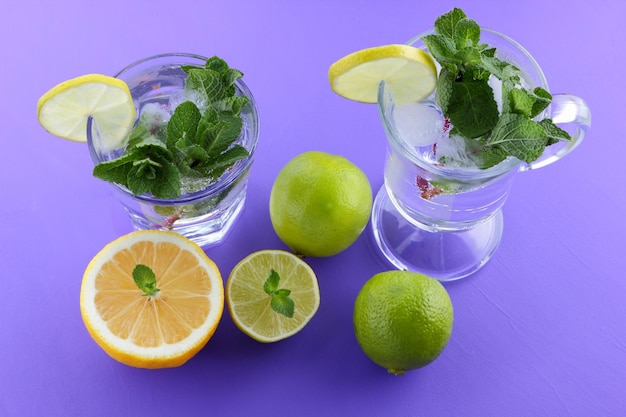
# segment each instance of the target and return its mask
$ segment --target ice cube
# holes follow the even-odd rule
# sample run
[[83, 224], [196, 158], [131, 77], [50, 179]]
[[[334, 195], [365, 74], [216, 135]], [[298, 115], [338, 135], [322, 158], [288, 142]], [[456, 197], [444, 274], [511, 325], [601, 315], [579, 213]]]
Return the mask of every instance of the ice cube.
[[403, 141], [412, 146], [426, 146], [434, 144], [442, 137], [444, 129], [444, 119], [440, 111], [430, 104], [418, 102], [404, 104], [396, 107], [393, 116], [398, 131]]
[[189, 101], [193, 102], [198, 108], [202, 113], [208, 107], [208, 103], [206, 99], [206, 95], [199, 92], [195, 91], [180, 90], [178, 93], [170, 95], [169, 105], [173, 112], [176, 107], [184, 102]]
[[461, 167], [466, 168], [477, 168], [477, 162], [476, 158], [468, 147], [465, 139], [456, 135], [452, 135], [448, 137], [443, 137], [437, 142], [436, 151], [436, 159], [441, 163], [447, 166]]
[[494, 98], [497, 104], [498, 112], [502, 114], [502, 84], [501, 80], [500, 80], [494, 76], [490, 76], [488, 80], [488, 84], [492, 89], [493, 90]]
[[140, 111], [140, 116], [143, 122], [150, 126], [155, 126], [167, 121], [168, 121], [171, 115], [166, 108], [164, 108], [162, 104], [152, 102], [143, 104]]

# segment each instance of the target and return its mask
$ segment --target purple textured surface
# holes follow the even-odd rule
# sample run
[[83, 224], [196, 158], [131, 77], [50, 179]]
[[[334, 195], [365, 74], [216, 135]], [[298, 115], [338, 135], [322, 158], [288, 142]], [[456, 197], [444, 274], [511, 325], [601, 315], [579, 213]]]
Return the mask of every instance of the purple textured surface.
[[[290, 415], [309, 416], [626, 416], [626, 257], [624, 253], [626, 186], [625, 143], [621, 126], [626, 110], [622, 86], [626, 33], [624, 0], [578, 1], [571, 0], [508, 2], [487, 0], [478, 2], [360, 1], [323, 0], [317, 1], [165, 1], [1, 0], [0, 27], [4, 58], [0, 70], [4, 93], [0, 105], [3, 161], [0, 165], [2, 229], [0, 251], [0, 417], [57, 416]], [[504, 32], [525, 46], [542, 66], [553, 92], [568, 92], [585, 98], [593, 113], [593, 126], [581, 147], [557, 164], [518, 176], [504, 210], [505, 230], [501, 247], [488, 265], [470, 278], [446, 285], [456, 309], [452, 340], [438, 360], [424, 368], [396, 378], [364, 357], [352, 332], [352, 307], [359, 288], [373, 274], [390, 268], [376, 253], [369, 228], [351, 248], [332, 258], [309, 260], [318, 275], [322, 299], [318, 314], [300, 334], [276, 344], [260, 345], [238, 331], [226, 311], [212, 340], [192, 361], [177, 369], [150, 371], [130, 368], [113, 361], [90, 339], [81, 320], [78, 300], [81, 277], [86, 264], [105, 244], [132, 229], [109, 185], [90, 177], [92, 167], [86, 146], [55, 139], [38, 126], [35, 109], [38, 97], [58, 82], [87, 73], [112, 74], [134, 60], [154, 54], [177, 51], [219, 56], [245, 72], [245, 80], [257, 99], [261, 118], [261, 141], [251, 175], [247, 205], [237, 226], [224, 244], [207, 251], [226, 277], [237, 261], [258, 249], [285, 248], [272, 230], [268, 212], [269, 190], [279, 169], [293, 156], [309, 149], [345, 155], [365, 171], [375, 191], [382, 185], [385, 139], [375, 106], [356, 104], [332, 94], [327, 81], [327, 67], [338, 58], [357, 49], [389, 43], [401, 43], [431, 26], [435, 17], [458, 5], [482, 25]]]

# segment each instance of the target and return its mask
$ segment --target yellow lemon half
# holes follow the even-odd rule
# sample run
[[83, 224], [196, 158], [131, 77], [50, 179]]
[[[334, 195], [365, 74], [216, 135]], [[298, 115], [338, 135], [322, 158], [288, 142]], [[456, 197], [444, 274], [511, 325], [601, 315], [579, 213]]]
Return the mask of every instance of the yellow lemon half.
[[[224, 304], [223, 282], [218, 268], [194, 242], [174, 232], [149, 230], [133, 232], [117, 239], [106, 246], [91, 260], [84, 274], [80, 294], [80, 309], [85, 326], [92, 337], [103, 350], [116, 360], [130, 366], [145, 368], [160, 368], [181, 366], [203, 348], [215, 331], [222, 315]], [[133, 272], [137, 265], [144, 265], [154, 272], [158, 292], [152, 295], [146, 295], [134, 280]]]

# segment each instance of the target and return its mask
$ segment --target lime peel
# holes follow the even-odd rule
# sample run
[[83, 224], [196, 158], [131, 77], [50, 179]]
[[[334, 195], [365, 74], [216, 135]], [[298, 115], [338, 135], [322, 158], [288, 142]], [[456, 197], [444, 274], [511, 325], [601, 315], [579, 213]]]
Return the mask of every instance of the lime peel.
[[355, 303], [353, 316], [355, 335], [362, 350], [373, 362], [385, 368], [390, 374], [401, 375], [407, 371], [423, 367], [434, 361], [443, 351], [451, 336], [453, 324], [453, 307], [447, 291], [439, 281], [425, 275], [404, 270], [402, 271], [387, 271], [375, 275], [366, 282], [358, 293]]
[[344, 157], [319, 151], [306, 151], [292, 158], [281, 170], [277, 176], [271, 189], [269, 205], [271, 223], [278, 237], [294, 252], [302, 256], [319, 257], [333, 256], [345, 250], [355, 242], [364, 230], [370, 217], [373, 197], [370, 183], [365, 173], [356, 165]]

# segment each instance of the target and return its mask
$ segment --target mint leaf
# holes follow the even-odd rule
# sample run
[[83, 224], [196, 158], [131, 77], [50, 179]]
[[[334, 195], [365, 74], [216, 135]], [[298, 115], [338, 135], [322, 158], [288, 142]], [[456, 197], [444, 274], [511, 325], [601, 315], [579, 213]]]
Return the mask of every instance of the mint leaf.
[[504, 73], [505, 68], [509, 65], [507, 63], [494, 56], [490, 56], [484, 53], [491, 50], [481, 51], [481, 59], [477, 66], [480, 69], [491, 75], [491, 74], [501, 80], [507, 79]]
[[454, 56], [455, 60], [465, 66], [469, 68], [479, 66], [482, 60], [482, 56], [479, 50], [474, 47], [468, 46], [462, 48], [458, 50]]
[[451, 72], [456, 73], [458, 65], [460, 64], [456, 57], [457, 50], [453, 40], [443, 35], [437, 34], [431, 34], [423, 37], [422, 39], [429, 51], [440, 64]]
[[502, 115], [487, 142], [489, 146], [496, 146], [508, 154], [527, 162], [531, 162], [537, 159], [543, 152], [548, 140], [545, 130], [540, 124], [522, 115], [511, 113]]
[[550, 119], [545, 119], [539, 122], [539, 123], [543, 128], [545, 132], [548, 139], [547, 145], [551, 145], [556, 143], [560, 141], [568, 141], [572, 139], [569, 133], [555, 125]]
[[135, 195], [150, 193], [159, 198], [170, 198], [175, 197], [179, 194], [180, 184], [180, 177], [178, 171], [170, 160], [169, 152], [161, 145], [154, 145], [148, 140], [147, 142], [137, 145], [129, 152], [116, 159], [99, 164], [94, 167], [93, 174], [96, 178], [120, 184], [127, 188]]
[[137, 195], [146, 193], [150, 193], [158, 198], [165, 199], [174, 198], [180, 195], [181, 180], [179, 171], [173, 163], [165, 158], [157, 155], [133, 162], [133, 166], [129, 172], [127, 185], [130, 191]]
[[462, 9], [458, 8], [454, 8], [453, 10], [444, 14], [437, 18], [434, 25], [436, 33], [443, 35], [450, 39], [454, 39], [457, 26], [460, 21], [467, 18], [466, 14]]
[[278, 273], [273, 269], [271, 269], [270, 274], [264, 284], [264, 291], [269, 295], [273, 295], [278, 288], [280, 277]]
[[493, 91], [485, 80], [478, 80], [468, 79], [456, 80], [453, 75], [442, 69], [437, 85], [436, 99], [443, 112], [461, 135], [468, 138], [477, 138], [490, 132], [498, 121], [498, 109], [493, 95]]
[[205, 62], [205, 68], [215, 71], [218, 73], [222, 74], [230, 70], [230, 68], [229, 67], [225, 61], [215, 56], [214, 56], [210, 58]]
[[184, 166], [194, 167], [210, 158], [206, 150], [201, 146], [197, 144], [185, 145], [184, 141], [180, 139], [180, 141], [176, 143], [176, 148], [181, 151], [184, 155], [184, 159], [181, 164], [181, 167]]
[[274, 311], [289, 318], [293, 317], [295, 309], [295, 304], [289, 296], [291, 294], [291, 290], [285, 289], [279, 289], [280, 277], [278, 273], [273, 269], [271, 269], [270, 274], [264, 284], [264, 291], [271, 297], [270, 306]]
[[486, 169], [494, 166], [500, 163], [505, 160], [508, 156], [507, 152], [504, 150], [494, 146], [494, 147], [487, 146], [481, 149], [478, 155], [479, 159], [479, 163], [478, 166], [482, 169]]
[[511, 107], [510, 100], [511, 91], [517, 88], [517, 87], [520, 82], [520, 78], [519, 71], [516, 67], [503, 63], [501, 65], [499, 77], [502, 83], [501, 89], [502, 99], [502, 106], [503, 112], [510, 112]]
[[274, 311], [287, 317], [292, 318], [294, 314], [295, 310], [295, 305], [292, 299], [287, 296], [281, 295], [276, 295], [271, 298], [270, 306]]
[[198, 140], [206, 150], [209, 156], [216, 156], [228, 149], [233, 142], [238, 138], [242, 129], [243, 125], [242, 119], [238, 116], [227, 111], [221, 112], [215, 109], [209, 109], [204, 114], [199, 123], [198, 130]]
[[201, 116], [201, 114], [197, 106], [192, 101], [187, 101], [180, 104], [175, 110], [167, 125], [167, 145], [171, 150], [181, 139], [185, 143], [192, 143], [195, 141], [196, 133]]
[[244, 96], [231, 96], [219, 101], [214, 103], [214, 107], [219, 111], [226, 112], [231, 112], [231, 113], [239, 116], [244, 106], [249, 103], [249, 98]]
[[163, 143], [154, 137], [150, 137], [128, 149], [124, 155], [116, 159], [96, 165], [93, 171], [95, 177], [123, 185], [136, 195], [151, 193], [158, 198], [172, 198], [180, 195], [180, 174], [172, 162], [172, 156]]
[[211, 70], [197, 68], [189, 70], [185, 85], [185, 90], [201, 94], [206, 101], [211, 102], [214, 98], [222, 99], [226, 94], [227, 87], [222, 82], [219, 73]]
[[509, 105], [508, 112], [515, 113], [527, 116], [531, 114], [535, 100], [526, 90], [514, 88], [509, 91]]
[[210, 58], [206, 61], [205, 68], [217, 72], [221, 76], [221, 81], [227, 88], [228, 96], [234, 95], [234, 85], [235, 81], [243, 77], [243, 73], [236, 69], [230, 68], [226, 62], [215, 56]]
[[[508, 99], [506, 108], [509, 112], [522, 114], [531, 118], [535, 117], [538, 115], [551, 103], [552, 97], [547, 91], [539, 87], [531, 91], [521, 88], [507, 87], [508, 91]], [[507, 86], [511, 85], [507, 82]]]
[[470, 19], [464, 18], [457, 21], [454, 27], [453, 31], [453, 38], [455, 42], [456, 48], [461, 49], [467, 47], [474, 47], [478, 45], [480, 38], [480, 28], [478, 24], [474, 21]]
[[533, 91], [535, 99], [532, 110], [531, 109], [530, 117], [535, 117], [538, 115], [549, 106], [552, 100], [552, 95], [547, 91], [540, 87], [536, 87]]
[[246, 149], [239, 145], [235, 145], [234, 147], [221, 154], [216, 158], [209, 161], [201, 166], [200, 167], [206, 174], [207, 177], [217, 179], [230, 167], [236, 162], [248, 157], [249, 153]]
[[151, 268], [143, 264], [137, 264], [133, 270], [132, 274], [134, 282], [143, 293], [144, 296], [152, 296], [160, 291], [156, 286], [156, 278], [155, 274]]
[[120, 156], [119, 158], [113, 160], [100, 163], [95, 166], [94, 167], [92, 172], [93, 176], [102, 180], [120, 184], [126, 186], [128, 175], [132, 167], [132, 163], [134, 159], [134, 155], [130, 154]]

